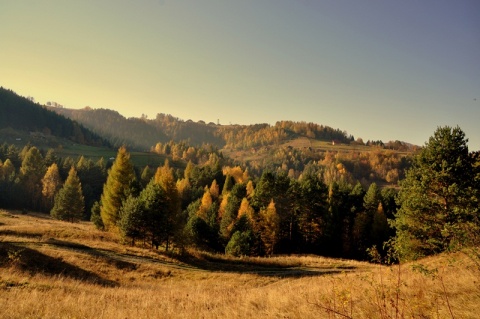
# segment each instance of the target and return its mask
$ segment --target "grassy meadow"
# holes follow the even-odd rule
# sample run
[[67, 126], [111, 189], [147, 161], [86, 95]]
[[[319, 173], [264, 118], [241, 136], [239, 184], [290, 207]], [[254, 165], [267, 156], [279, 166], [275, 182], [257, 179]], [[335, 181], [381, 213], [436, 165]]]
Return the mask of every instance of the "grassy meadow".
[[419, 262], [388, 267], [355, 261], [309, 256], [279, 256], [268, 258], [234, 258], [192, 250], [183, 254], [122, 245], [116, 235], [96, 230], [91, 223], [83, 222], [74, 224], [55, 220], [43, 214], [0, 211], [0, 318], [7, 318], [383, 318], [477, 318], [480, 301], [480, 273], [477, 260], [469, 258], [469, 254], [461, 253], [438, 256], [424, 259]]

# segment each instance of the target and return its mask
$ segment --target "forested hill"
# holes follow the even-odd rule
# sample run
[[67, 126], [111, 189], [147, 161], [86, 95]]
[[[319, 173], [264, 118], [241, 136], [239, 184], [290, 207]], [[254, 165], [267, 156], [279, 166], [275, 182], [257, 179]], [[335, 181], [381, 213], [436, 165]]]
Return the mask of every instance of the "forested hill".
[[109, 109], [94, 109], [87, 107], [83, 109], [77, 110], [60, 107], [47, 107], [52, 111], [77, 121], [93, 131], [107, 139], [115, 147], [125, 146], [139, 150], [148, 150], [158, 142], [164, 142], [170, 140], [163, 132], [152, 125], [148, 125], [143, 118], [131, 118], [127, 119], [117, 112]]
[[11, 129], [15, 131], [22, 131], [43, 137], [52, 136], [71, 140], [77, 143], [94, 146], [109, 146], [108, 142], [97, 134], [87, 129], [80, 124], [45, 108], [37, 104], [26, 98], [20, 96], [10, 90], [0, 87], [0, 130]]
[[332, 140], [347, 144], [354, 140], [353, 136], [349, 135], [344, 131], [325, 126], [312, 123], [285, 121], [278, 122], [274, 125], [265, 124], [243, 125], [218, 125], [212, 122], [208, 123], [201, 121], [182, 120], [171, 115], [159, 113], [155, 119], [139, 118], [126, 118], [115, 111], [104, 109], [94, 109], [87, 107], [83, 109], [77, 110], [60, 107], [50, 107], [51, 110], [77, 121], [99, 134], [107, 138], [115, 146], [125, 145], [139, 149], [149, 149], [159, 142], [163, 143], [172, 140], [176, 142], [187, 141], [189, 145], [198, 146], [205, 144], [210, 144], [218, 148], [239, 149], [248, 149], [257, 147], [279, 145], [291, 139], [300, 137], [331, 142]]

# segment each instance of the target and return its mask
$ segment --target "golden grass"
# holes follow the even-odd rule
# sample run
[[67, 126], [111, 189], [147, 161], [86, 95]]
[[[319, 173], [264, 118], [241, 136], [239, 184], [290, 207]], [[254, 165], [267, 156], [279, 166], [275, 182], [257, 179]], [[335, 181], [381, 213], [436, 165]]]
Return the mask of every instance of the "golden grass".
[[422, 269], [438, 269], [428, 275], [412, 269], [414, 264], [388, 267], [353, 261], [332, 259], [313, 256], [279, 256], [271, 258], [234, 258], [193, 251], [189, 256], [181, 258], [138, 247], [127, 247], [119, 244], [115, 236], [95, 230], [90, 223], [71, 224], [52, 220], [42, 215], [22, 215], [0, 211], [0, 318], [403, 318], [452, 318], [477, 318], [480, 303], [479, 272], [471, 260], [461, 253], [433, 257], [422, 260]]

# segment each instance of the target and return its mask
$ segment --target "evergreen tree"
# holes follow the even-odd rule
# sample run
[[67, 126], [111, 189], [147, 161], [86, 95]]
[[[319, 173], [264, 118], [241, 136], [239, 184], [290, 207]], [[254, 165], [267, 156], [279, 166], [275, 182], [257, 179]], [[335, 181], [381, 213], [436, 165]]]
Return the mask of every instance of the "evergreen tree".
[[364, 202], [363, 204], [365, 211], [369, 212], [373, 217], [373, 211], [374, 213], [377, 209], [380, 202], [381, 204], [381, 199], [382, 199], [380, 191], [376, 183], [372, 183], [369, 187], [364, 197]]
[[166, 242], [166, 249], [168, 250], [169, 242], [173, 226], [172, 226], [169, 214], [169, 204], [167, 195], [161, 186], [152, 180], [140, 194], [139, 199], [141, 207], [140, 211], [141, 215], [138, 219], [142, 222], [141, 227], [146, 238], [150, 240], [152, 247], [158, 247], [162, 242]]
[[142, 186], [142, 187], [146, 187], [146, 186], [154, 176], [153, 170], [147, 165], [143, 170], [141, 175], [140, 179]]
[[46, 166], [50, 166], [53, 164], [58, 162], [58, 158], [55, 153], [54, 149], [49, 149], [46, 154], [44, 159], [45, 163]]
[[120, 219], [118, 223], [118, 227], [124, 240], [130, 237], [132, 247], [135, 243], [135, 239], [140, 238], [145, 238], [145, 225], [147, 221], [145, 219], [145, 211], [140, 198], [134, 197], [131, 194], [126, 200], [123, 205], [120, 211]]
[[455, 246], [469, 243], [468, 239], [479, 230], [479, 189], [475, 179], [478, 173], [473, 154], [469, 154], [467, 143], [464, 133], [459, 127], [451, 128], [447, 126], [438, 128], [420, 153], [414, 159], [412, 168], [407, 171], [406, 178], [401, 183], [401, 189], [398, 196], [399, 209], [392, 224], [396, 228], [395, 247], [401, 259], [411, 259], [440, 252]]
[[64, 185], [59, 191], [55, 197], [54, 206], [50, 212], [51, 216], [57, 219], [73, 222], [80, 220], [82, 218], [84, 211], [84, 198], [82, 193], [81, 184], [74, 167], [72, 167], [67, 178]]
[[107, 180], [104, 186], [102, 195], [101, 196], [101, 202], [102, 204], [100, 212], [104, 226], [108, 230], [116, 227], [116, 224], [120, 217], [119, 212], [123, 202], [128, 195], [129, 189], [131, 184], [135, 178], [133, 166], [130, 160], [130, 156], [125, 147], [121, 147], [118, 151], [116, 158], [108, 174]]
[[231, 191], [234, 185], [234, 183], [233, 179], [231, 175], [227, 174], [224, 185], [222, 190], [222, 194], [226, 194]]
[[96, 228], [100, 230], [104, 230], [104, 226], [103, 221], [100, 214], [101, 206], [101, 205], [97, 200], [93, 205], [91, 209], [91, 214], [90, 218], [91, 222], [95, 225]]
[[[28, 206], [33, 209], [38, 209], [40, 205], [41, 196], [42, 192], [42, 185], [41, 180], [45, 173], [45, 168], [43, 158], [39, 150], [35, 147], [30, 147], [25, 153], [20, 170], [20, 174], [22, 185], [26, 194], [26, 202]], [[23, 149], [27, 150], [27, 146]]]

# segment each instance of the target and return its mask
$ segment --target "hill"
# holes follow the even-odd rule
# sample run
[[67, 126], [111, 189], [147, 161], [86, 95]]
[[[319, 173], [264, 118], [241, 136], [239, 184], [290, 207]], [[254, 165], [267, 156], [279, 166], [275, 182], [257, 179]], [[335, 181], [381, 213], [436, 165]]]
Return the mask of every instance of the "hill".
[[171, 140], [175, 142], [186, 141], [193, 146], [199, 146], [203, 144], [210, 144], [220, 149], [233, 150], [243, 150], [257, 147], [270, 146], [277, 146], [288, 141], [303, 137], [318, 141], [325, 141], [349, 144], [354, 140], [354, 136], [350, 136], [344, 131], [313, 123], [285, 121], [278, 122], [274, 125], [264, 124], [242, 125], [218, 125], [214, 123], [206, 123], [202, 121], [194, 122], [190, 120], [186, 121], [167, 114], [159, 113], [155, 119], [139, 118], [126, 118], [115, 111], [104, 109], [93, 109], [88, 107], [78, 110], [50, 106], [49, 109], [81, 123], [86, 127], [107, 138], [115, 146], [125, 145], [142, 149], [149, 149], [159, 142], [164, 143]]
[[163, 142], [168, 140], [167, 136], [161, 131], [152, 126], [147, 124], [144, 120], [137, 118], [126, 118], [119, 114], [118, 112], [106, 109], [96, 109], [86, 108], [79, 110], [75, 110], [66, 108], [52, 107], [48, 107], [50, 110], [83, 124], [91, 130], [104, 137], [114, 146], [119, 147], [125, 145], [130, 148], [134, 148], [138, 150], [148, 150], [158, 142]]
[[13, 131], [22, 132], [19, 134], [28, 134], [34, 138], [46, 141], [51, 137], [55, 137], [69, 140], [76, 143], [93, 146], [109, 146], [108, 142], [97, 134], [87, 129], [80, 124], [34, 103], [30, 100], [20, 96], [10, 90], [0, 87], [0, 130], [7, 136], [11, 135]]
[[479, 271], [474, 262], [463, 254], [441, 255], [424, 259], [414, 264], [393, 265], [389, 267], [347, 260], [308, 256], [279, 256], [268, 258], [235, 258], [209, 254], [198, 251], [189, 251], [184, 254], [121, 245], [116, 235], [95, 230], [91, 223], [74, 224], [53, 220], [41, 214], [24, 215], [14, 212], [0, 211], [0, 313], [2, 318], [158, 318], [162, 317], [175, 318], [280, 318], [477, 318], [477, 307], [480, 302]]

